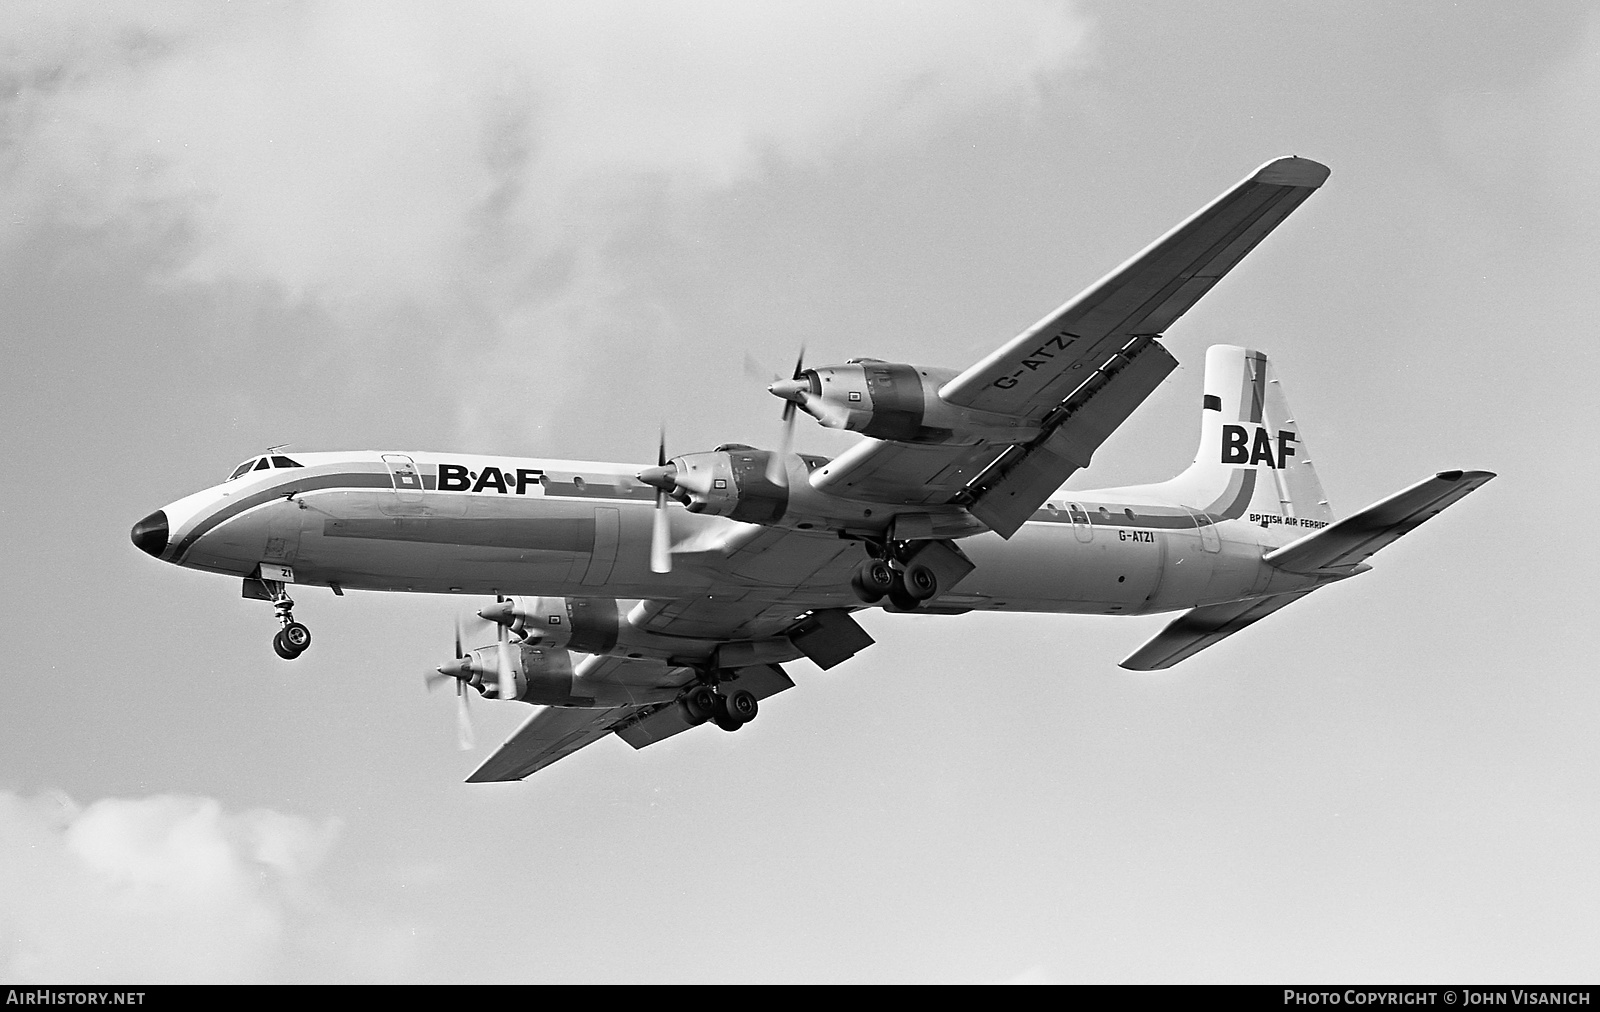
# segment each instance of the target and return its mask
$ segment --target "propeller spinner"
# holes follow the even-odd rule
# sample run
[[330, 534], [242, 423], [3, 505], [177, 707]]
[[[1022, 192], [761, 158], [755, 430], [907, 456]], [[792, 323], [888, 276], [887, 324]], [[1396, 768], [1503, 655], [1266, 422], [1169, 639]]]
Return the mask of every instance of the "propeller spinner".
[[767, 387], [769, 392], [785, 400], [781, 418], [783, 426], [779, 452], [769, 458], [766, 474], [767, 480], [781, 487], [787, 487], [787, 460], [792, 448], [795, 415], [797, 406], [802, 403], [810, 391], [810, 382], [804, 376], [804, 360], [805, 350], [803, 345], [799, 351], [791, 380], [778, 379]]

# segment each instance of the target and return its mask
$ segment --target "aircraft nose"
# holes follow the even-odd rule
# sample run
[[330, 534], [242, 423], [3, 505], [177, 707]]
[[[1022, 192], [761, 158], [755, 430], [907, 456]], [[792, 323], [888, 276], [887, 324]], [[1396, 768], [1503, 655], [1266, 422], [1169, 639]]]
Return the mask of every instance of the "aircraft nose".
[[158, 510], [136, 523], [131, 530], [131, 539], [134, 545], [144, 552], [159, 558], [167, 546], [169, 531], [168, 518], [164, 511]]

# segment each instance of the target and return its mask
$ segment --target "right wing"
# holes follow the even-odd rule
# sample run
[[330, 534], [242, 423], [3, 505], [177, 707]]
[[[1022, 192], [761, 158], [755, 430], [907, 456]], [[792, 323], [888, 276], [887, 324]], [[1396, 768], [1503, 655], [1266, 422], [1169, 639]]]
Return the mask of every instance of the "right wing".
[[614, 726], [626, 720], [641, 708], [628, 706], [600, 709], [540, 706], [465, 782], [474, 783], [519, 780], [611, 733]]
[[[676, 701], [602, 708], [540, 706], [465, 782], [472, 783], [497, 782], [520, 780], [614, 732], [636, 750], [696, 726], [688, 721]], [[756, 665], [732, 670], [723, 679], [753, 693], [759, 700], [794, 686], [777, 665]]]
[[[872, 640], [846, 614], [861, 605], [848, 589], [848, 580], [861, 555], [858, 544], [835, 537], [741, 524], [730, 537], [700, 550], [720, 558], [727, 582], [714, 593], [648, 604], [637, 625], [662, 634], [725, 641], [723, 648], [791, 632], [797, 656], [802, 652], [826, 668], [870, 644]], [[645, 690], [639, 703], [607, 708], [541, 707], [467, 779], [473, 783], [522, 779], [613, 732], [636, 749], [692, 728], [676, 701], [659, 701], [659, 694]], [[581, 663], [577, 676], [595, 678], [625, 670], [615, 681], [649, 686], [690, 683], [694, 674], [689, 668], [668, 668], [659, 660], [597, 654]], [[751, 692], [760, 700], [794, 685], [776, 664], [729, 661], [722, 679]], [[796, 590], [814, 588], [802, 598]]]

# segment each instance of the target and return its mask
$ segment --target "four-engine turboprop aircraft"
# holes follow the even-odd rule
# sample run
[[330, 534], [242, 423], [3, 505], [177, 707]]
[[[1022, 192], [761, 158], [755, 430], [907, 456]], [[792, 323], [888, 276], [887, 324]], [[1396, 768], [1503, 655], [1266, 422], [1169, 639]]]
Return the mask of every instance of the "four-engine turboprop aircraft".
[[[1165, 483], [1069, 493], [1060, 487], [1176, 366], [1159, 336], [1328, 177], [1324, 165], [1291, 156], [1268, 163], [1061, 308], [964, 372], [856, 358], [842, 365], [797, 369], [768, 388], [784, 401], [784, 447], [776, 452], [731, 444], [639, 465], [413, 452], [271, 453], [244, 462], [221, 484], [178, 500], [133, 527], [137, 547], [173, 564], [244, 578], [244, 594], [273, 602], [281, 625], [273, 647], [290, 660], [310, 646], [310, 631], [294, 620], [288, 586], [497, 596], [479, 615], [497, 625], [497, 642], [457, 654], [435, 677], [486, 696], [536, 704], [530, 718], [468, 779], [475, 782], [520, 779], [612, 732], [637, 749], [707, 721], [733, 731], [756, 716], [760, 699], [793, 686], [780, 665], [803, 656], [828, 669], [873, 642], [851, 613], [876, 604], [897, 612], [1014, 611], [1121, 615], [1184, 611], [1121, 665], [1138, 671], [1169, 667], [1319, 588], [1368, 570], [1368, 557], [1494, 477], [1486, 471], [1445, 470], [1341, 520], [1325, 499], [1303, 435], [1262, 352], [1222, 345], [1207, 352], [1199, 450], [1189, 469]], [[867, 438], [833, 460], [788, 451], [794, 417], [802, 411], [826, 426], [860, 432]]]

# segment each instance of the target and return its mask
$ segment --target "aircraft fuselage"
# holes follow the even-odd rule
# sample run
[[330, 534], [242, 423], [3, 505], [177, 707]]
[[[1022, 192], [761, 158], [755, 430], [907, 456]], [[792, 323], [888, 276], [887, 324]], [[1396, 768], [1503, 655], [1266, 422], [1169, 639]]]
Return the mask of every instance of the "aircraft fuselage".
[[[693, 514], [669, 502], [676, 565], [669, 574], [651, 572], [649, 554], [655, 490], [636, 480], [640, 465], [427, 453], [348, 452], [295, 454], [302, 467], [256, 470], [166, 506], [165, 542], [140, 545], [159, 558], [188, 568], [246, 577], [265, 564], [289, 569], [295, 584], [379, 591], [663, 599], [722, 593], [759, 601], [766, 591], [801, 608], [860, 607], [849, 585], [850, 574], [867, 556], [860, 542], [842, 545], [833, 531], [811, 531], [823, 563], [798, 585], [764, 587], [719, 564], [718, 546], [746, 525], [726, 518]], [[977, 569], [933, 603], [935, 611], [980, 610], [1092, 614], [1136, 614], [1165, 611], [1313, 586], [1316, 579], [1281, 572], [1260, 562], [1263, 551], [1284, 543], [1283, 517], [1219, 516], [1196, 505], [1164, 502], [1123, 489], [1057, 494], [1008, 540], [984, 533], [959, 541]]]

